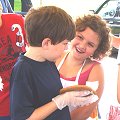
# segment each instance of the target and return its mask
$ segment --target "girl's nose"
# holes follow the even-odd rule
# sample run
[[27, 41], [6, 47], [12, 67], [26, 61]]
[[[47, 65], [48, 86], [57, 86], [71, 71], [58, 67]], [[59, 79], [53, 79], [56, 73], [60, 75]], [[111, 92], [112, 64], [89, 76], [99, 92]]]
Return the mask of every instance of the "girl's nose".
[[80, 46], [81, 49], [84, 50], [86, 49], [86, 45], [85, 41], [82, 41], [79, 46]]

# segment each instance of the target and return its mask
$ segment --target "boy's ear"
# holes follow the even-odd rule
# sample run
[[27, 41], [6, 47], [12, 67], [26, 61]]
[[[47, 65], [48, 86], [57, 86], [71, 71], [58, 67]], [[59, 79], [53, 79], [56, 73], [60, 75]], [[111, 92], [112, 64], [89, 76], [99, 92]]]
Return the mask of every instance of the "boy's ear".
[[45, 38], [42, 42], [42, 46], [43, 48], [48, 49], [48, 48], [51, 44], [51, 40], [49, 38]]

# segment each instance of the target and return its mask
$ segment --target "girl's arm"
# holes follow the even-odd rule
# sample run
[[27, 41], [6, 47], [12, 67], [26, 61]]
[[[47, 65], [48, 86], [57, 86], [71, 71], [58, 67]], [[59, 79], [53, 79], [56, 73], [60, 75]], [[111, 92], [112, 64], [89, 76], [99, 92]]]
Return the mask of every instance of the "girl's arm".
[[102, 66], [99, 64], [98, 64], [94, 66], [89, 76], [88, 81], [91, 82], [98, 81], [99, 85], [98, 84], [98, 89], [96, 90], [97, 96], [98, 94], [99, 100], [98, 101], [87, 106], [81, 107], [77, 109], [75, 109], [75, 110], [71, 112], [71, 119], [74, 120], [80, 120], [78, 119], [83, 120], [84, 120], [88, 118], [88, 116], [89, 118], [92, 112], [97, 106], [100, 99], [102, 95], [104, 86], [104, 75]]

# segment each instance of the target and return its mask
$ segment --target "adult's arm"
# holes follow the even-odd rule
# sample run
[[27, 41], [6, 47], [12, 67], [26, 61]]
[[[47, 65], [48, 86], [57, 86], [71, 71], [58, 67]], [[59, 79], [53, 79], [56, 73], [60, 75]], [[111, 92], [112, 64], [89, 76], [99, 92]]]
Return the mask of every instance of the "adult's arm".
[[111, 45], [116, 48], [118, 49], [120, 45], [120, 37], [116, 36], [112, 34], [110, 34], [111, 36]]
[[117, 99], [120, 104], [120, 46], [119, 48], [117, 60], [118, 64], [118, 72], [117, 85]]
[[118, 66], [118, 73], [117, 86], [117, 99], [120, 104], [120, 63]]

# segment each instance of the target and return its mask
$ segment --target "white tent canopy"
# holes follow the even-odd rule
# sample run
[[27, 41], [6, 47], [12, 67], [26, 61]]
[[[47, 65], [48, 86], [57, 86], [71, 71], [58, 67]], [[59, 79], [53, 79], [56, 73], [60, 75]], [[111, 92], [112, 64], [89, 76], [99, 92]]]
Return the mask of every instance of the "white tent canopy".
[[38, 6], [53, 5], [57, 6], [62, 8], [66, 11], [71, 15], [74, 17], [75, 17], [87, 12], [92, 9], [92, 10], [95, 9], [96, 9], [96, 7], [100, 5], [100, 2], [101, 4], [103, 0], [31, 0], [33, 4], [33, 6], [38, 7]]

